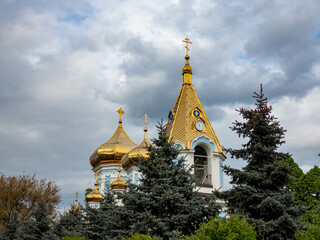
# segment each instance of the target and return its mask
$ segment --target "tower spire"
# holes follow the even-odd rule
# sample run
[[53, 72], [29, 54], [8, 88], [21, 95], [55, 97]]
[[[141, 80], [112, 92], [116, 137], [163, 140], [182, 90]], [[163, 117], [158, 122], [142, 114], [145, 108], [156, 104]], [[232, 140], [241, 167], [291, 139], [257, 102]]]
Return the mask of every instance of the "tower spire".
[[144, 133], [145, 131], [144, 135], [144, 139], [147, 139], [147, 130], [148, 132], [147, 125], [147, 119], [149, 119], [148, 115], [146, 113], [142, 118], [146, 119], [145, 120], [144, 122], [145, 124]]
[[183, 84], [192, 84], [192, 68], [189, 64], [189, 60], [190, 58], [188, 54], [189, 48], [189, 43], [192, 44], [192, 43], [188, 37], [186, 37], [185, 40], [183, 40], [181, 41], [186, 43], [185, 49], [186, 47], [186, 54], [185, 59], [186, 61], [184, 66], [182, 70], [183, 80]]

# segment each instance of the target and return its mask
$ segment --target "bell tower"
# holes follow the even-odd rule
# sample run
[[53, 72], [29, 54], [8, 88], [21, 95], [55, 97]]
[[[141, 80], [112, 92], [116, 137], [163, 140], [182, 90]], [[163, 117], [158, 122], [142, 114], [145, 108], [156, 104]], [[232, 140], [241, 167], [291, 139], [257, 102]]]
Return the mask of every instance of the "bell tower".
[[167, 136], [169, 137], [169, 141], [173, 141], [176, 147], [180, 150], [179, 157], [184, 157], [187, 165], [194, 165], [194, 172], [196, 179], [196, 184], [200, 194], [210, 194], [215, 189], [222, 189], [223, 185], [223, 178], [221, 164], [227, 158], [212, 127], [210, 122], [196, 93], [192, 84], [192, 68], [189, 63], [189, 44], [191, 44], [190, 39], [187, 37], [182, 41], [186, 43], [186, 49], [185, 64], [182, 70], [182, 86], [173, 108], [169, 113], [168, 120], [165, 131]]

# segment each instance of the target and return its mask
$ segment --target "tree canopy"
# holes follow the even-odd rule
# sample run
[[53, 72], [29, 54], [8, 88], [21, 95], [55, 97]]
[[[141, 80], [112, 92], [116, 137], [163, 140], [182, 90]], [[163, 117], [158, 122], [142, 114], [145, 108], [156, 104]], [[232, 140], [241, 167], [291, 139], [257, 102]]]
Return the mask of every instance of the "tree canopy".
[[124, 210], [128, 215], [128, 219], [131, 223], [132, 233], [149, 233], [167, 239], [174, 236], [175, 233], [180, 232], [187, 234], [194, 232], [195, 228], [202, 222], [217, 215], [219, 207], [212, 198], [199, 197], [195, 189], [195, 180], [190, 167], [186, 166], [183, 158], [178, 158], [178, 151], [163, 133], [164, 126], [160, 124], [159, 129], [158, 138], [152, 140], [154, 146], [149, 146], [148, 149], [150, 158], [147, 160], [143, 158], [137, 164], [142, 176], [139, 185], [129, 184], [128, 191], [120, 196], [122, 200]]
[[266, 238], [272, 239], [287, 238], [293, 238], [296, 231], [300, 225], [298, 218], [302, 213], [302, 210], [296, 205], [291, 192], [285, 190], [290, 181], [290, 174], [291, 170], [289, 166], [285, 161], [290, 157], [286, 154], [277, 151], [278, 147], [282, 145], [285, 131], [280, 125], [276, 118], [271, 113], [272, 107], [268, 105], [267, 97], [265, 97], [261, 86], [260, 93], [254, 93], [253, 97], [256, 101], [254, 109], [247, 109], [243, 108], [237, 110], [244, 120], [243, 122], [235, 121], [231, 129], [237, 133], [239, 137], [245, 138], [247, 142], [243, 144], [241, 149], [227, 149], [232, 158], [241, 159], [248, 163], [242, 170], [224, 166], [225, 173], [231, 177], [231, 184], [234, 184], [232, 188], [222, 193], [216, 192], [217, 195], [226, 200], [228, 208], [230, 213], [244, 214], [249, 222], [256, 225], [259, 232]]
[[4, 225], [9, 223], [14, 220], [20, 223], [27, 221], [32, 217], [40, 203], [45, 203], [47, 210], [49, 214], [53, 213], [55, 208], [60, 201], [59, 187], [55, 183], [51, 181], [46, 181], [45, 179], [37, 180], [33, 174], [33, 176], [27, 175], [11, 176], [7, 176], [0, 172], [0, 187], [1, 191], [0, 198], [0, 232], [4, 231]]

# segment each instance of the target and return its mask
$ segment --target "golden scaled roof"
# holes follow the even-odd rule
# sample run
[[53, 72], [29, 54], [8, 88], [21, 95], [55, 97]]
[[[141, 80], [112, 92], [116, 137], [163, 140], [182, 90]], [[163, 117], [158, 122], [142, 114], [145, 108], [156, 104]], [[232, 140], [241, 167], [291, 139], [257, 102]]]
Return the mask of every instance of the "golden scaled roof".
[[111, 183], [111, 189], [126, 189], [127, 185], [127, 184], [121, 177], [121, 170], [119, 165], [118, 175], [116, 179], [116, 180]]
[[[189, 60], [188, 51], [189, 50], [188, 45], [186, 47], [187, 51], [186, 58], [185, 56], [186, 62], [184, 67], [182, 70], [183, 80], [183, 84], [180, 91], [174, 106], [172, 110], [169, 115], [168, 123], [167, 123], [165, 131], [170, 141], [179, 141], [183, 143], [186, 149], [191, 149], [191, 141], [197, 137], [205, 135], [214, 141], [217, 147], [218, 153], [223, 153], [222, 148], [209, 120], [197, 95], [192, 84], [192, 69], [189, 64]], [[201, 121], [204, 125], [203, 129], [200, 130], [196, 128], [196, 122], [198, 122]], [[186, 37], [186, 44], [190, 43]]]
[[95, 183], [94, 190], [90, 193], [86, 195], [85, 199], [87, 203], [90, 202], [100, 202], [104, 200], [104, 198], [103, 194], [99, 193], [101, 192], [99, 191], [97, 185], [98, 187], [97, 180], [97, 172], [95, 175]]
[[147, 125], [147, 119], [149, 118], [146, 114], [142, 117], [145, 118], [144, 138], [138, 146], [130, 151], [121, 159], [121, 163], [125, 171], [126, 170], [127, 170], [142, 158], [148, 159], [149, 157], [147, 149], [148, 146], [152, 145], [148, 139], [147, 136], [147, 130], [148, 132]]
[[89, 159], [91, 165], [94, 167], [101, 163], [115, 162], [119, 162], [124, 155], [137, 146], [130, 138], [127, 134], [122, 127], [122, 121], [121, 117], [124, 112], [121, 108], [116, 112], [118, 112], [120, 116], [119, 125], [118, 127], [111, 137], [107, 142], [103, 144], [92, 153]]

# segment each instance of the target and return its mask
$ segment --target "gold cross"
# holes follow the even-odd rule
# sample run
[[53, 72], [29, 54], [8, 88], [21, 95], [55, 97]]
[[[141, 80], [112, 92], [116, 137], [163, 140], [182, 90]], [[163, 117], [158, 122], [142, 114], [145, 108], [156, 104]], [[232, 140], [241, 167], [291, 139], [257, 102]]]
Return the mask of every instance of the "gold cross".
[[126, 113], [122, 110], [121, 106], [120, 109], [116, 112], [118, 112], [120, 116], [119, 123], [122, 123], [122, 114]]
[[190, 50], [188, 47], [188, 43], [192, 44], [193, 43], [188, 40], [191, 40], [187, 37], [186, 36], [185, 40], [183, 40], [181, 41], [186, 43], [185, 49], [186, 47], [186, 56], [188, 56], [188, 50]]
[[97, 186], [97, 178], [98, 172], [96, 172], [94, 173], [95, 177], [95, 190]]
[[145, 120], [144, 124], [145, 122], [145, 129], [147, 126], [147, 119], [149, 119], [148, 115], [146, 113], [142, 118], [146, 119]]
[[78, 192], [75, 193], [76, 197], [76, 201], [78, 198]]

